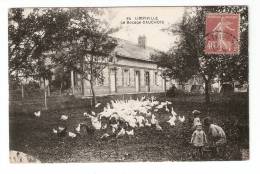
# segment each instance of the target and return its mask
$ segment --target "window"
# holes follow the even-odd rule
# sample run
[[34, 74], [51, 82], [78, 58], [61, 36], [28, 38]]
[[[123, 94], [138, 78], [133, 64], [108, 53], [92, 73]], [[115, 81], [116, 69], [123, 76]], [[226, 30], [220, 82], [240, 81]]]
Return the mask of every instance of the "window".
[[124, 69], [123, 74], [123, 85], [126, 86], [130, 86], [130, 71], [128, 69]]
[[145, 72], [145, 84], [146, 86], [150, 86], [150, 77], [149, 72]]
[[155, 72], [154, 79], [155, 86], [156, 84], [158, 86], [159, 85], [158, 80], [158, 72]]
[[95, 85], [98, 86], [103, 86], [104, 84], [104, 78], [106, 77], [104, 77], [102, 72], [101, 72], [99, 77], [97, 78], [95, 78]]

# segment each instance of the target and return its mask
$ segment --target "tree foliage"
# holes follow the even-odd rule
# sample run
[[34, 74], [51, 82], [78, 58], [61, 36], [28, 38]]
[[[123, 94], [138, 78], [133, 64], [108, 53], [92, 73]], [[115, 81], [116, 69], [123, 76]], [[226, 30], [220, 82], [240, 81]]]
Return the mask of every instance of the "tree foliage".
[[[102, 15], [102, 10], [94, 8], [70, 8], [68, 14], [70, 19], [69, 24], [67, 30], [67, 41], [63, 43], [63, 47], [59, 50], [58, 49], [59, 54], [55, 58], [56, 62], [81, 75], [81, 79], [87, 80], [90, 84], [94, 100], [95, 100], [95, 94], [93, 86], [96, 80], [103, 80], [103, 70], [108, 64], [110, 62], [113, 51], [117, 44], [116, 40], [108, 35], [115, 31], [115, 29], [109, 27], [107, 23], [100, 18], [100, 15]], [[81, 85], [84, 86], [84, 84]]]
[[111, 54], [117, 44], [115, 39], [111, 38], [109, 35], [117, 30], [109, 27], [108, 23], [103, 20], [102, 21], [103, 9], [99, 8], [43, 8], [23, 9], [15, 8], [9, 10], [9, 74], [10, 78], [22, 79], [27, 77], [49, 79], [52, 73], [52, 69], [57, 66], [61, 66], [74, 71], [81, 75], [81, 78], [89, 81], [91, 85], [93, 96], [94, 94], [93, 84], [96, 79], [102, 79], [103, 77], [102, 71], [108, 64], [111, 59]]
[[96, 78], [99, 78], [102, 71], [106, 66], [110, 59], [111, 53], [117, 44], [115, 39], [111, 38], [109, 35], [112, 30], [100, 19], [96, 17], [102, 13], [98, 9], [94, 9], [90, 8], [86, 9], [84, 8], [76, 9], [72, 8], [74, 9], [70, 9], [69, 16], [70, 14], [70, 22], [67, 31], [68, 39], [66, 43], [64, 43], [62, 49], [57, 51], [61, 54], [56, 57], [56, 61], [61, 64], [81, 74], [84, 79], [90, 81], [91, 75]]
[[[178, 40], [175, 45], [168, 52], [152, 57], [158, 62], [159, 66], [167, 68], [165, 75], [171, 78], [178, 79], [183, 83], [192, 77], [192, 75], [198, 75], [202, 77], [205, 83], [205, 87], [206, 101], [209, 102], [210, 82], [217, 77], [222, 82], [231, 82], [238, 81], [242, 83], [248, 82], [248, 11], [246, 6], [207, 6], [205, 7], [187, 8], [180, 23], [173, 24], [168, 28], [164, 30], [171, 34], [179, 36]], [[240, 33], [241, 33], [239, 42], [240, 48], [240, 53], [237, 55], [227, 55], [223, 54], [219, 55], [213, 55], [205, 54], [204, 49], [204, 43], [206, 35], [205, 32], [206, 13], [239, 13], [241, 18], [240, 23]]]
[[9, 41], [9, 74], [10, 78], [14, 78], [18, 79], [31, 77], [36, 78], [42, 77], [45, 78], [49, 78], [51, 74], [51, 70], [52, 66], [51, 61], [49, 58], [49, 54], [58, 47], [63, 40], [64, 36], [64, 29], [60, 26], [65, 26], [68, 20], [66, 15], [62, 10], [44, 9], [40, 9], [36, 8], [32, 9], [22, 9], [16, 8], [9, 10], [9, 23], [8, 27]]

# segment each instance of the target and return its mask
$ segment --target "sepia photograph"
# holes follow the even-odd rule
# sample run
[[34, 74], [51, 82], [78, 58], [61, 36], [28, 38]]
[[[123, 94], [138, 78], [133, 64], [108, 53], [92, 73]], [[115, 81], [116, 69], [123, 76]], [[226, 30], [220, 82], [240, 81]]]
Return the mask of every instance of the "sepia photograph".
[[249, 55], [248, 51], [249, 33], [249, 10], [247, 5], [230, 5], [226, 6], [172, 6], [68, 7], [13, 7], [8, 9], [8, 74], [9, 96], [9, 163], [71, 163], [126, 162], [235, 161], [246, 161], [250, 159], [249, 146]]

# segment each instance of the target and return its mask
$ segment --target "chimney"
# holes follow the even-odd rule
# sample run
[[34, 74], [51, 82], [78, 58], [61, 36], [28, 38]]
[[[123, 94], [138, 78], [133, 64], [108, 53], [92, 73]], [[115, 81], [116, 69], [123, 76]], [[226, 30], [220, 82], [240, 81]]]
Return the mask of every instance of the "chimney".
[[143, 36], [139, 36], [138, 39], [138, 46], [142, 48], [146, 48], [146, 37], [144, 34]]

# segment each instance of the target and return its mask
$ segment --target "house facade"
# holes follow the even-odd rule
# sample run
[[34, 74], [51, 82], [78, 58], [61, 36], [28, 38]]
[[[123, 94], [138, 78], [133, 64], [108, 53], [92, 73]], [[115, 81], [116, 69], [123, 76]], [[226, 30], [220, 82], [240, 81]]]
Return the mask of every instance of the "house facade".
[[[106, 95], [123, 94], [146, 93], [158, 93], [166, 91], [166, 84], [165, 80], [161, 77], [162, 69], [159, 69], [155, 62], [151, 59], [151, 55], [156, 53], [157, 51], [154, 49], [146, 46], [146, 36], [139, 36], [136, 44], [126, 40], [118, 39], [118, 46], [115, 48], [113, 60], [103, 71], [103, 76], [104, 78], [102, 82], [96, 81], [94, 89], [96, 95]], [[91, 96], [92, 94], [89, 81], [85, 80], [81, 81], [80, 79], [80, 75], [75, 73], [71, 72], [71, 82], [72, 94], [80, 96]]]
[[[159, 52], [157, 50], [146, 46], [146, 36], [139, 36], [136, 44], [126, 40], [118, 39], [118, 44], [113, 53], [113, 59], [103, 71], [103, 76], [104, 78], [102, 82], [96, 81], [94, 85], [95, 93], [98, 96], [122, 94], [151, 93], [162, 93], [174, 86], [178, 89], [188, 93], [195, 93], [204, 94], [205, 86], [203, 79], [197, 75], [192, 76], [186, 83], [181, 83], [176, 79], [169, 79], [165, 80], [161, 75], [163, 70], [157, 66], [156, 62], [151, 59], [151, 55]], [[69, 91], [65, 94], [71, 94], [79, 97], [92, 96], [92, 93], [89, 81], [81, 79], [80, 75], [71, 71], [70, 74], [70, 78], [63, 82], [63, 87], [69, 88]], [[219, 80], [216, 77], [211, 85], [212, 92], [219, 93], [224, 89]], [[248, 85], [238, 88], [236, 84], [235, 84], [234, 92], [246, 92], [248, 89]], [[40, 83], [41, 88], [44, 89], [43, 78]], [[48, 80], [45, 80], [45, 85], [49, 86]], [[55, 75], [53, 75], [53, 80], [55, 80]], [[47, 91], [50, 91], [49, 87]]]

